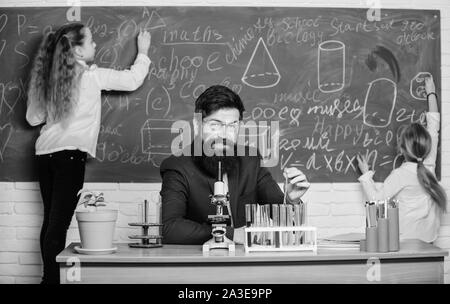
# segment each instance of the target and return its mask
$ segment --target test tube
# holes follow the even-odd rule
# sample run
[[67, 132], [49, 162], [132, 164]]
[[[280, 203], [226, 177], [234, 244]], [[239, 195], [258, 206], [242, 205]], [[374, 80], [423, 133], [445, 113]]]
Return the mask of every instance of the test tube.
[[[301, 224], [302, 226], [307, 225], [307, 221], [306, 223], [307, 217], [307, 207], [306, 203], [301, 203], [300, 206], [300, 218]], [[305, 232], [301, 232], [300, 235], [300, 243], [304, 244], [305, 242], [306, 244], [306, 234]]]
[[[253, 204], [251, 205], [252, 209], [252, 226], [257, 227], [258, 225], [258, 208], [257, 204]], [[252, 244], [258, 244], [258, 233], [253, 233], [252, 236]]]
[[[260, 211], [259, 216], [259, 223], [260, 223], [259, 227], [264, 227], [265, 225], [265, 210], [264, 206], [260, 205], [258, 205]], [[260, 245], [265, 245], [266, 243], [266, 232], [261, 232], [260, 235]]]
[[144, 203], [139, 203], [138, 206], [138, 221], [142, 222], [143, 223], [149, 223], [149, 212], [148, 201], [144, 199]]
[[[280, 220], [279, 205], [277, 204], [273, 204], [272, 207], [272, 214], [273, 226], [275, 227], [279, 227], [280, 225]], [[276, 248], [279, 248], [280, 246], [280, 235], [279, 231], [276, 231], [274, 235], [274, 244]]]
[[[286, 219], [287, 215], [286, 204], [285, 206], [284, 204], [279, 206], [280, 214], [280, 226], [282, 227], [286, 227], [287, 225]], [[287, 245], [287, 236], [286, 232], [282, 232], [281, 235], [281, 245], [283, 246]]]
[[[252, 211], [253, 216], [252, 217], [253, 221], [253, 225], [254, 227], [258, 227], [259, 226], [258, 217], [258, 206], [257, 204], [253, 204], [252, 206], [253, 212]], [[256, 232], [254, 232], [252, 237], [252, 241], [253, 245], [258, 244], [258, 233]]]
[[[298, 204], [294, 205], [294, 226], [298, 226], [296, 227], [302, 226], [301, 215], [301, 204]], [[302, 243], [300, 242], [301, 236], [301, 231], [296, 231], [295, 234], [295, 238], [294, 245], [299, 245]]]
[[[287, 216], [287, 225], [288, 227], [292, 227], [293, 225], [294, 216], [293, 215], [293, 206], [291, 205], [286, 205], [287, 209], [286, 218]], [[288, 246], [292, 246], [293, 244], [293, 233], [292, 231], [288, 231], [287, 234], [287, 244]]]
[[[252, 225], [252, 208], [251, 204], [246, 204], [245, 207], [246, 225], [246, 227], [251, 227]], [[252, 242], [251, 237], [251, 232], [247, 232], [247, 246], [250, 247], [251, 247]]]
[[[271, 208], [270, 204], [266, 204], [264, 205], [265, 213], [265, 222], [264, 226], [267, 227], [271, 226], [270, 225], [270, 212]], [[267, 232], [266, 245], [271, 246], [273, 245], [273, 233], [271, 232]]]

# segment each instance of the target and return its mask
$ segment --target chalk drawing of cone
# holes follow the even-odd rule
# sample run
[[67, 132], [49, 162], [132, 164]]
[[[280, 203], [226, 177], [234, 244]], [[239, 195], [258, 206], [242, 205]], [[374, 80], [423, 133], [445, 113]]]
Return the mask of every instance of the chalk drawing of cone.
[[432, 77], [432, 75], [428, 72], [420, 72], [411, 80], [410, 85], [410, 94], [414, 99], [421, 100], [427, 100], [426, 96], [425, 85], [425, 78], [428, 77]]
[[379, 78], [369, 83], [369, 86], [365, 96], [363, 117], [364, 124], [371, 127], [382, 128], [388, 126], [392, 119], [392, 115], [395, 107], [397, 94], [397, 87], [395, 82], [387, 78]]
[[263, 39], [259, 37], [259, 39], [248, 64], [241, 80], [245, 84], [250, 87], [257, 88], [268, 88], [276, 86], [279, 82], [281, 78], [280, 74], [270, 53], [265, 44]]
[[344, 88], [345, 82], [345, 45], [341, 41], [333, 40], [329, 40], [321, 43], [318, 48], [318, 73], [317, 71], [318, 78], [318, 87], [321, 92], [328, 93], [336, 92]]

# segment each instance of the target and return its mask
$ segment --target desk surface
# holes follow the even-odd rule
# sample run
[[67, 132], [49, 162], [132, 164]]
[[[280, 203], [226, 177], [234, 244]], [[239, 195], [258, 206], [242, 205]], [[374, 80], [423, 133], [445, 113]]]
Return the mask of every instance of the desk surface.
[[80, 245], [77, 243], [72, 243], [63, 251], [57, 256], [56, 261], [60, 263], [65, 263], [69, 257], [76, 257], [83, 263], [230, 263], [273, 262], [332, 261], [355, 260], [366, 260], [370, 258], [376, 257], [380, 259], [400, 259], [423, 258], [442, 258], [448, 255], [448, 251], [441, 249], [430, 244], [415, 240], [408, 240], [401, 242], [400, 251], [396, 252], [383, 253], [361, 252], [357, 250], [329, 249], [318, 249], [317, 254], [302, 252], [257, 252], [245, 253], [243, 245], [237, 245], [235, 254], [222, 250], [216, 250], [210, 251], [209, 255], [203, 254], [201, 245], [165, 245], [160, 248], [145, 249], [137, 248], [129, 248], [127, 243], [114, 244], [118, 249], [116, 253], [104, 255], [91, 255], [79, 254], [74, 250], [74, 246]]

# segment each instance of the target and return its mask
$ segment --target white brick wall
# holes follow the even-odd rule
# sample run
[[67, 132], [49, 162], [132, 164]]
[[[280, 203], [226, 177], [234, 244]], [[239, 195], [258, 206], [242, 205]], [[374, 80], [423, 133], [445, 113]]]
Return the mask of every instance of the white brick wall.
[[[14, 283], [23, 284], [39, 282], [41, 273], [41, 261], [39, 249], [39, 231], [42, 220], [42, 207], [38, 183], [0, 183], [0, 283]], [[362, 195], [358, 183], [349, 184], [345, 183], [325, 184], [313, 184], [305, 199], [310, 202], [309, 206], [310, 224], [318, 226], [320, 237], [339, 233], [354, 232], [362, 232], [364, 224], [364, 213], [361, 205]], [[442, 140], [442, 183], [450, 195], [450, 116], [450, 24], [450, 2], [446, 0], [403, 0], [387, 1], [380, 1], [383, 8], [428, 9], [441, 9], [442, 78]], [[118, 227], [116, 230], [115, 241], [127, 242], [129, 235], [137, 233], [136, 229], [129, 227], [127, 223], [137, 221], [137, 204], [147, 198], [152, 204], [152, 217], [156, 219], [156, 203], [160, 184], [120, 184], [97, 183], [84, 186], [95, 191], [104, 191], [106, 196], [119, 211]], [[344, 7], [367, 7], [366, 1], [344, 0], [333, 2], [326, 0], [313, 1], [285, 0], [274, 1], [266, 0], [225, 0], [164, 0], [151, 1], [152, 6], [175, 5], [259, 6], [323, 6]], [[68, 1], [52, 0], [40, 1], [36, 0], [20, 1], [0, 0], [0, 6], [64, 6]], [[149, 5], [149, 1], [123, 0], [113, 0], [107, 1], [91, 0], [81, 1], [82, 5], [116, 6], [123, 5]], [[450, 213], [443, 217], [441, 230], [436, 245], [450, 250]], [[73, 218], [68, 234], [67, 243], [79, 240], [76, 222]], [[446, 283], [450, 283], [450, 258], [446, 258], [445, 277]]]

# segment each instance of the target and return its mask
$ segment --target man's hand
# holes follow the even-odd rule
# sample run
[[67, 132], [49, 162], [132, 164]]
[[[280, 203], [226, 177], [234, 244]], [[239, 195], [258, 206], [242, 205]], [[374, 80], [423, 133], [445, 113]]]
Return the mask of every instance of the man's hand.
[[361, 156], [359, 153], [357, 156], [358, 166], [362, 174], [364, 174], [368, 172], [370, 170], [367, 157], [365, 156]]
[[244, 228], [246, 227], [242, 226], [244, 227], [236, 228], [234, 230], [233, 241], [237, 244], [244, 244], [245, 240], [245, 233]]
[[311, 184], [307, 180], [306, 176], [296, 167], [284, 168], [283, 176], [288, 179], [288, 183], [285, 190], [290, 201], [290, 202], [299, 203], [300, 199], [309, 188]]

